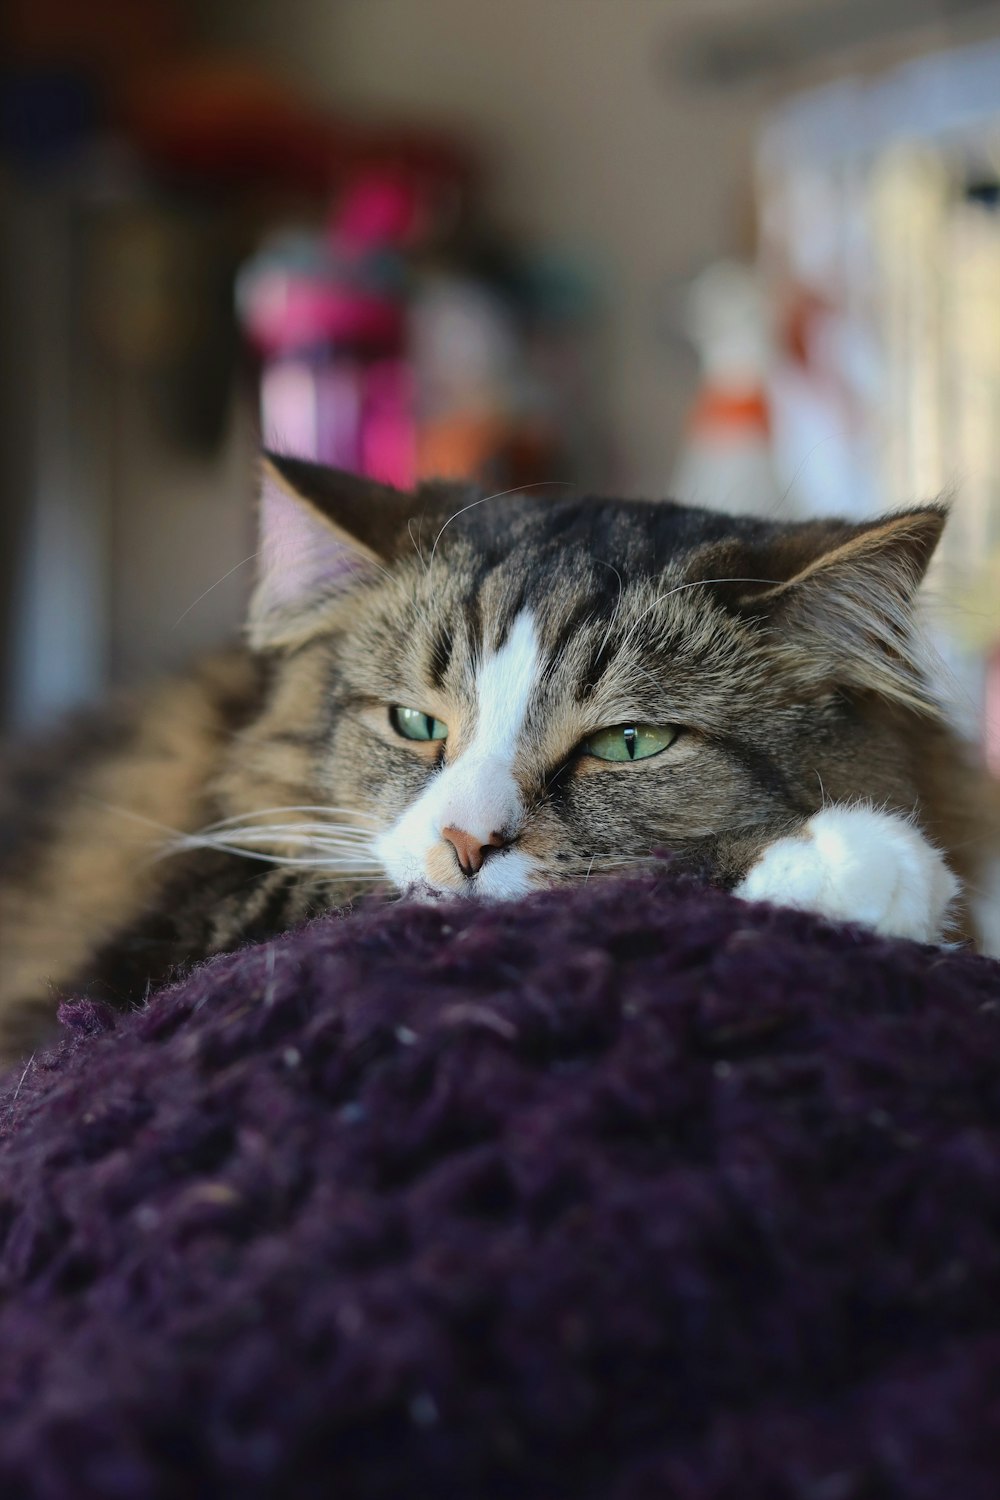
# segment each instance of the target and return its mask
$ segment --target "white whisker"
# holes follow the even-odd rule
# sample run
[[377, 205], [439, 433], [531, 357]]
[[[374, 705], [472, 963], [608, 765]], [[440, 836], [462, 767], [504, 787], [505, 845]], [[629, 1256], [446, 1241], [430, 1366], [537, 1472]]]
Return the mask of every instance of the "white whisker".
[[208, 826], [213, 829], [217, 829], [252, 818], [259, 818], [298, 813], [345, 813], [357, 818], [365, 819], [377, 824], [379, 820], [373, 815], [351, 807], [328, 804], [298, 804], [254, 809], [247, 813], [242, 813], [220, 820]]
[[[349, 825], [336, 825], [329, 822], [267, 824], [253, 823], [249, 819], [261, 816], [264, 810], [223, 820], [220, 824], [194, 831], [177, 829], [124, 808], [98, 803], [112, 813], [143, 825], [161, 836], [162, 846], [150, 852], [151, 863], [157, 863], [176, 854], [202, 849], [231, 854], [264, 863], [342, 875], [350, 879], [379, 880], [384, 878], [384, 867], [372, 852], [372, 833]], [[282, 846], [290, 852], [276, 852]]]
[[689, 589], [723, 583], [752, 583], [778, 587], [783, 580], [742, 577], [721, 577], [708, 579], [695, 580], [677, 585], [657, 596], [632, 624], [619, 649], [622, 653], [630, 645], [639, 626], [642, 622], [657, 606], [676, 594]]
[[[420, 532], [422, 524], [423, 516], [418, 517], [409, 517], [407, 524], [407, 530], [417, 556], [420, 562], [427, 571], [427, 564], [424, 560], [420, 545]], [[414, 519], [418, 522], [416, 538], [414, 535], [413, 529]]]
[[87, 797], [84, 793], [85, 799], [95, 806], [102, 808], [107, 812], [140, 824], [160, 834], [175, 838], [186, 837], [185, 831], [158, 821], [130, 809], [107, 803], [100, 799]]
[[173, 623], [171, 630], [175, 629], [199, 603], [237, 571], [248, 563], [255, 560], [260, 554], [258, 550], [232, 567], [191, 602], [178, 618]]
[[481, 497], [469, 503], [452, 514], [443, 524], [435, 537], [428, 564], [428, 572], [433, 563], [438, 543], [445, 530], [455, 520], [468, 511], [490, 501], [525, 492], [537, 488], [556, 487], [575, 487], [568, 481], [539, 481], [534, 483], [512, 487], [506, 490]]
[[395, 583], [396, 578], [391, 570], [377, 563], [373, 560], [366, 560], [365, 567], [379, 573], [391, 583]]
[[237, 830], [220, 834], [214, 834], [203, 831], [194, 836], [204, 839], [250, 847], [265, 847], [277, 845], [331, 851], [359, 852], [363, 853], [371, 847], [370, 841], [350, 840], [318, 836], [310, 833], [301, 833], [294, 829], [284, 829], [277, 827], [249, 831]]
[[163, 858], [176, 853], [202, 849], [232, 854], [249, 859], [290, 868], [298, 868], [363, 876], [371, 874], [371, 878], [384, 878], [382, 867], [374, 856], [362, 850], [345, 849], [301, 856], [269, 852], [265, 849], [249, 847], [242, 841], [235, 841], [199, 834], [183, 835], [162, 851], [159, 857]]
[[289, 836], [314, 841], [370, 843], [373, 836], [372, 830], [360, 830], [348, 825], [339, 825], [324, 823], [291, 822], [287, 823], [234, 823], [223, 827], [207, 826], [197, 831], [209, 835], [231, 838], [238, 836], [252, 838]]

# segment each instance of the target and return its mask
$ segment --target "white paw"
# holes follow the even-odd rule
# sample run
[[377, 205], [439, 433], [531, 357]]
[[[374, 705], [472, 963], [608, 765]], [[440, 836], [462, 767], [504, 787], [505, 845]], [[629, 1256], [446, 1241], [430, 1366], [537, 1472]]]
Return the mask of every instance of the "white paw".
[[906, 818], [861, 807], [830, 807], [813, 816], [798, 835], [783, 838], [768, 847], [735, 891], [738, 896], [814, 912], [831, 920], [861, 923], [884, 935], [929, 942], [940, 939], [950, 903], [959, 893], [959, 883], [940, 854]]

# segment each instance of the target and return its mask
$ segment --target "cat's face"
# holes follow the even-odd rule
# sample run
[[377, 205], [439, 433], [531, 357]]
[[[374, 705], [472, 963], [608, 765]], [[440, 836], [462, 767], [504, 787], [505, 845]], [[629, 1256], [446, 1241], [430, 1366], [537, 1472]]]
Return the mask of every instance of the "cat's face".
[[253, 639], [274, 661], [271, 701], [239, 746], [231, 805], [248, 814], [256, 807], [300, 807], [343, 828], [343, 861], [385, 876], [400, 891], [505, 899], [557, 882], [631, 868], [664, 848], [687, 848], [724, 831], [813, 812], [826, 797], [907, 798], [905, 766], [867, 702], [894, 698], [911, 704], [925, 694], [907, 637], [908, 601], [942, 523], [931, 510], [868, 526], [789, 527], [747, 522], [666, 504], [442, 496], [403, 497], [283, 460], [268, 473], [263, 504], [263, 572], [253, 614]]

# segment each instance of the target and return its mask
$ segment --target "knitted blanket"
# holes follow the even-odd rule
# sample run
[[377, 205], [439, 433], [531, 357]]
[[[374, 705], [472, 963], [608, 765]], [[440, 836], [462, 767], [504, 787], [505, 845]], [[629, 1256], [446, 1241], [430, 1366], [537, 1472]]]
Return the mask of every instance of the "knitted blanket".
[[656, 878], [543, 894], [517, 905], [364, 908], [208, 964], [124, 1018], [79, 999], [63, 1007], [66, 1041], [8, 1077], [0, 1094], [0, 1496], [12, 1500], [783, 1500], [995, 1500], [1000, 1491], [1000, 968], [985, 959], [884, 941], [797, 915], [746, 906], [667, 871]]

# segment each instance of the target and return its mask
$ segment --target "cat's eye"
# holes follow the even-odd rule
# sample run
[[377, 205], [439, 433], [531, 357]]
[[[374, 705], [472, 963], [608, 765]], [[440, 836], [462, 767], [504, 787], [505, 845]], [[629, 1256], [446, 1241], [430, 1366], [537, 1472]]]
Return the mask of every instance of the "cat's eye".
[[401, 737], [415, 741], [444, 741], [448, 735], [448, 727], [445, 722], [423, 711], [394, 704], [389, 711], [390, 724]]
[[603, 761], [624, 762], [650, 758], [664, 752], [676, 739], [679, 732], [676, 727], [645, 724], [623, 724], [600, 730], [585, 741], [582, 748], [585, 753]]

